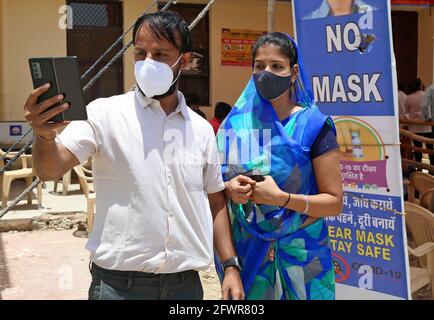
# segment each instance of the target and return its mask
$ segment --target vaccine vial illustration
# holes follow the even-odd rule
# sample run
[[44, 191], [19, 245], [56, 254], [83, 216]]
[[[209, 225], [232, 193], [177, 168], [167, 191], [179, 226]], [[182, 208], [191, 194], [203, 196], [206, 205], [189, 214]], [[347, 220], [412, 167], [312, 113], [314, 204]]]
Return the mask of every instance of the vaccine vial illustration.
[[361, 138], [360, 135], [360, 131], [358, 130], [351, 130], [352, 143], [353, 147], [353, 157], [358, 158], [360, 158], [359, 159], [364, 157], [364, 155]]

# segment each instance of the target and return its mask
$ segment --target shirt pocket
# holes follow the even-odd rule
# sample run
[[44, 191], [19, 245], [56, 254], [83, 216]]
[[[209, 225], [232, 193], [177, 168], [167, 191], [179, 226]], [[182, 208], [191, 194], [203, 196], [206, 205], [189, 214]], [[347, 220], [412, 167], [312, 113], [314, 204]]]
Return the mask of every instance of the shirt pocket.
[[199, 164], [188, 163], [184, 163], [181, 167], [182, 173], [182, 181], [185, 188], [189, 191], [202, 191], [204, 190], [203, 179], [203, 165]]

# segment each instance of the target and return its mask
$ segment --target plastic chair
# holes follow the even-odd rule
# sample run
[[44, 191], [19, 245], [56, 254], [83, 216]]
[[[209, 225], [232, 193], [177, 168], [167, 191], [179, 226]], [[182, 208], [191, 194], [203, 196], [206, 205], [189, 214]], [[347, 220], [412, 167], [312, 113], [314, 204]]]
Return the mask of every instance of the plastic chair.
[[[62, 195], [66, 196], [68, 192], [68, 188], [70, 184], [71, 180], [71, 175], [72, 171], [70, 170], [64, 174], [62, 178]], [[53, 192], [57, 192], [58, 182], [60, 181], [56, 180], [54, 183]]]
[[416, 189], [419, 193], [419, 197], [420, 196], [426, 191], [430, 189], [434, 188], [434, 178], [432, 175], [418, 171], [416, 171], [411, 174], [409, 178], [410, 182], [408, 186], [408, 201], [412, 203], [419, 204], [420, 202], [420, 198], [415, 198], [415, 193]]
[[89, 234], [92, 231], [93, 227], [95, 211], [95, 207], [96, 195], [94, 191], [90, 187], [89, 183], [93, 183], [94, 180], [92, 174], [92, 170], [86, 169], [83, 165], [79, 165], [73, 168], [76, 173], [78, 177], [80, 185], [87, 200], [87, 230]]
[[415, 242], [416, 246], [414, 249], [408, 246], [409, 253], [418, 258], [421, 267], [410, 267], [411, 281], [411, 291], [413, 293], [425, 286], [429, 284], [431, 285], [432, 297], [434, 299], [434, 235], [434, 214], [421, 206], [411, 203], [405, 201], [405, 210], [406, 214], [405, 218], [407, 227], [411, 234]]
[[420, 200], [420, 206], [421, 206], [427, 209], [432, 212], [434, 212], [434, 188], [433, 188], [426, 191], [421, 195]]
[[[18, 169], [10, 169], [5, 171], [0, 177], [0, 185], [2, 189], [2, 201], [1, 208], [6, 208], [9, 197], [11, 185], [13, 180], [18, 179], [25, 179], [26, 183], [26, 188], [30, 186], [33, 182], [33, 178], [37, 176], [34, 168], [32, 165], [32, 155], [24, 154], [17, 159], [15, 163], [20, 165]], [[42, 184], [40, 183], [37, 187], [37, 195], [38, 205], [40, 209], [42, 206]], [[7, 159], [12, 159], [17, 152], [12, 152], [5, 156], [5, 152], [0, 149], [0, 157]], [[32, 192], [27, 193], [27, 202], [30, 206], [32, 203]], [[4, 168], [4, 162], [0, 160], [0, 168]]]

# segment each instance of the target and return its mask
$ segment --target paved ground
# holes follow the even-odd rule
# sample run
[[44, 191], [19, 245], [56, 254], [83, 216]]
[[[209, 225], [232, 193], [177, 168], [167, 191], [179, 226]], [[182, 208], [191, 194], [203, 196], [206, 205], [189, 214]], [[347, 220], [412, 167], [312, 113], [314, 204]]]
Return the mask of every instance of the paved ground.
[[[87, 299], [87, 292], [90, 282], [90, 275], [88, 270], [89, 254], [85, 248], [86, 238], [74, 235], [74, 230], [55, 231], [40, 231], [12, 233], [0, 233], [0, 298], [7, 300], [12, 299], [27, 300], [40, 299], [44, 300]], [[43, 192], [42, 209], [38, 208], [35, 196], [32, 205], [28, 205], [24, 199], [17, 206], [1, 219], [1, 224], [24, 221], [34, 217], [40, 217], [47, 214], [62, 215], [77, 212], [86, 213], [86, 201], [77, 181], [73, 179], [66, 196], [62, 195], [62, 184], [59, 183], [57, 192], [53, 192], [54, 182], [49, 182]], [[214, 268], [210, 268], [209, 270], [201, 273], [201, 278], [204, 288], [205, 299], [220, 299], [220, 286]], [[24, 183], [20, 181], [14, 181], [9, 199], [14, 199], [24, 188]]]
[[[45, 213], [64, 213], [86, 211], [86, 198], [80, 190], [79, 184], [75, 181], [72, 181], [75, 183], [70, 184], [68, 188], [68, 192], [66, 196], [62, 195], [62, 183], [58, 183], [57, 192], [53, 192], [55, 183], [51, 182], [46, 183], [46, 187], [43, 191], [42, 202], [42, 208], [38, 208], [36, 196], [34, 196], [32, 205], [28, 205], [26, 200], [23, 200], [1, 219], [5, 220], [30, 218], [35, 216], [39, 216]], [[14, 181], [12, 187], [11, 193], [9, 197], [9, 202], [17, 196], [25, 189], [23, 181]], [[35, 189], [33, 193], [35, 195], [36, 191]]]
[[87, 295], [87, 289], [90, 282], [90, 276], [88, 270], [88, 254], [84, 247], [86, 239], [74, 237], [71, 231], [34, 231], [34, 232], [8, 233], [0, 234], [0, 258], [4, 261], [0, 261], [0, 288], [2, 299], [8, 300], [12, 299], [27, 300], [40, 299], [44, 300], [85, 299]]
[[[90, 282], [90, 275], [88, 269], [88, 252], [84, 247], [87, 239], [74, 236], [73, 231], [41, 231], [10, 233], [0, 233], [0, 294], [2, 299], [7, 300], [71, 300], [82, 300], [87, 299], [87, 292]], [[205, 299], [219, 299], [219, 284], [213, 268], [200, 274], [204, 287]]]
[[[88, 269], [89, 257], [85, 245], [87, 238], [82, 238], [81, 233], [73, 230], [53, 231], [14, 232], [0, 233], [0, 300], [87, 300], [87, 292], [90, 282], [90, 275]], [[221, 298], [219, 282], [213, 266], [208, 270], [200, 273], [204, 292], [204, 299], [209, 300], [217, 300]], [[431, 300], [431, 294], [429, 288], [423, 288], [413, 298], [419, 300]]]

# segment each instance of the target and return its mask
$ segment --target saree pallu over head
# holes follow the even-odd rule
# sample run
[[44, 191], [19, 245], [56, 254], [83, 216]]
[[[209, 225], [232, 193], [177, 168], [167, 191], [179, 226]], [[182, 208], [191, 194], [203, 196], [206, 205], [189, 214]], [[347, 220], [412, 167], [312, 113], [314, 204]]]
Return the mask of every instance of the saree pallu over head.
[[[242, 258], [244, 267], [241, 276], [247, 299], [334, 299], [334, 271], [328, 241], [328, 229], [322, 218], [307, 227], [301, 228], [308, 216], [288, 209], [266, 205], [259, 205], [249, 201], [246, 205], [237, 204], [229, 199], [228, 208], [231, 219], [234, 244], [238, 255]], [[304, 108], [294, 114], [286, 125], [282, 125], [269, 101], [262, 99], [258, 93], [252, 77], [233, 109], [220, 128], [217, 139], [224, 181], [227, 181], [238, 175], [250, 175], [255, 174], [272, 176], [280, 189], [293, 194], [313, 195], [318, 193], [310, 155], [310, 148], [326, 121], [334, 128], [332, 120], [323, 115], [312, 102], [311, 95], [303, 84], [303, 72], [302, 68], [295, 87], [295, 100]], [[216, 268], [221, 280], [223, 275], [218, 257], [216, 254]], [[268, 258], [268, 251], [274, 248], [274, 260]]]

